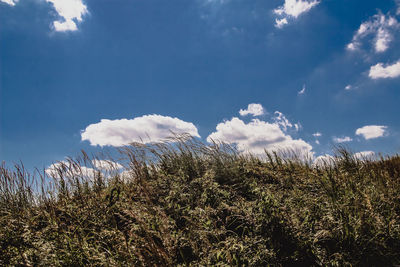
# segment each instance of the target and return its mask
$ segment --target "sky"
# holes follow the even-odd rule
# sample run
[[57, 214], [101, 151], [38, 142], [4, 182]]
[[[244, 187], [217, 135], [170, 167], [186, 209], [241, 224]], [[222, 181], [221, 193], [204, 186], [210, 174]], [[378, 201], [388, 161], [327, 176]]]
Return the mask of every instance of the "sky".
[[400, 105], [400, 1], [384, 0], [117, 0], [0, 0], [0, 160], [9, 165], [22, 162], [28, 170], [50, 168], [53, 163], [78, 154], [81, 149], [91, 153], [123, 146], [138, 141], [146, 143], [160, 141], [175, 133], [188, 133], [203, 142], [221, 141], [234, 145], [240, 152], [261, 155], [266, 151], [290, 149], [315, 158], [332, 156], [332, 149], [339, 144], [347, 146], [357, 155], [394, 154], [400, 151]]

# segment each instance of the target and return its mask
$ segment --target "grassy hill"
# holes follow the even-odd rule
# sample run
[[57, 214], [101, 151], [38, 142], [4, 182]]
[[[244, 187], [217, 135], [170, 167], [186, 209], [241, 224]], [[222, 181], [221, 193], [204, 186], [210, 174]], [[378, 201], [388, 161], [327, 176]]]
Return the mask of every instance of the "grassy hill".
[[3, 165], [0, 169], [0, 266], [162, 266], [186, 265], [251, 266], [392, 266], [400, 263], [400, 156], [361, 160], [343, 149], [338, 149], [336, 157], [328, 162], [316, 165], [293, 156], [281, 157], [275, 154], [267, 154], [264, 160], [240, 154], [230, 147], [218, 145], [207, 146], [190, 139], [181, 139], [174, 144], [135, 145], [121, 149], [118, 163], [125, 167], [120, 171], [111, 161], [107, 170], [95, 166], [93, 159], [83, 153], [81, 157], [58, 164], [53, 170], [54, 179], [49, 179], [45, 173], [29, 176], [20, 165], [10, 169]]

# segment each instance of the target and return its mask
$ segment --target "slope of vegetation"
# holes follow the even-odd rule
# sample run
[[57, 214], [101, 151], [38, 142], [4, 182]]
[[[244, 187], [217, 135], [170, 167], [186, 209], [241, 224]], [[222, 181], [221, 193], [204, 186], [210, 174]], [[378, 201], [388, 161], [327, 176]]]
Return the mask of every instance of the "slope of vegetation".
[[9, 169], [3, 164], [0, 170], [0, 266], [162, 266], [188, 265], [249, 266], [392, 266], [400, 263], [400, 157], [396, 156], [372, 160], [360, 160], [341, 148], [335, 159], [317, 166], [293, 156], [282, 157], [267, 153], [265, 159], [239, 154], [229, 147], [221, 145], [206, 146], [191, 139], [180, 138], [175, 144], [132, 145], [121, 150], [121, 158], [118, 162], [124, 165], [124, 171], [114, 170], [96, 172], [90, 177], [82, 172], [83, 166], [90, 167], [91, 159], [83, 153], [82, 157], [58, 165], [56, 177], [51, 180], [44, 174], [32, 177], [19, 166]]

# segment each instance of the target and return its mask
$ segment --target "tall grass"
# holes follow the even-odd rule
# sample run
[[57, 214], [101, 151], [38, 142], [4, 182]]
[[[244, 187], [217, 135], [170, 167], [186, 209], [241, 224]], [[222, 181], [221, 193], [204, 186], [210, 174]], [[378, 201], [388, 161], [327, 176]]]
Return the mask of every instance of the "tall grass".
[[[121, 149], [118, 162], [125, 167], [119, 171], [111, 161], [107, 170], [96, 168], [93, 159], [84, 153], [80, 158], [68, 160], [57, 165], [50, 180], [47, 173], [36, 173], [35, 178], [25, 172], [21, 164], [10, 169], [3, 164], [0, 169], [0, 266], [140, 266], [203, 265], [264, 266], [392, 266], [400, 263], [400, 156], [360, 160], [344, 149], [337, 149], [337, 157], [324, 164], [314, 164], [298, 158], [267, 154], [264, 159], [239, 153], [229, 146], [221, 144], [205, 145], [185, 136], [177, 136], [174, 143], [137, 144]], [[89, 176], [86, 168], [96, 169]]]

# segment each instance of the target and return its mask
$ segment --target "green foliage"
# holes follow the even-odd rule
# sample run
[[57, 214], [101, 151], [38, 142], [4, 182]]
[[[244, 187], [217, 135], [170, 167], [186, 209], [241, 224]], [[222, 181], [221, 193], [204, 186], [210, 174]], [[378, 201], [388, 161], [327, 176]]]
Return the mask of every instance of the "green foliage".
[[338, 149], [338, 156], [324, 164], [314, 165], [297, 157], [282, 157], [268, 153], [264, 159], [238, 153], [230, 147], [222, 144], [207, 146], [185, 137], [177, 137], [174, 144], [165, 143], [148, 145], [136, 144], [122, 149], [120, 163], [125, 166], [124, 172], [110, 169], [107, 174], [99, 171], [92, 178], [78, 171], [91, 161], [87, 155], [60, 166], [57, 177], [51, 180], [44, 174], [31, 177], [20, 165], [11, 170], [4, 165], [0, 167], [0, 266], [169, 266], [174, 265], [259, 266], [389, 266], [400, 264], [400, 157], [396, 156], [371, 160], [359, 160], [344, 149]]

